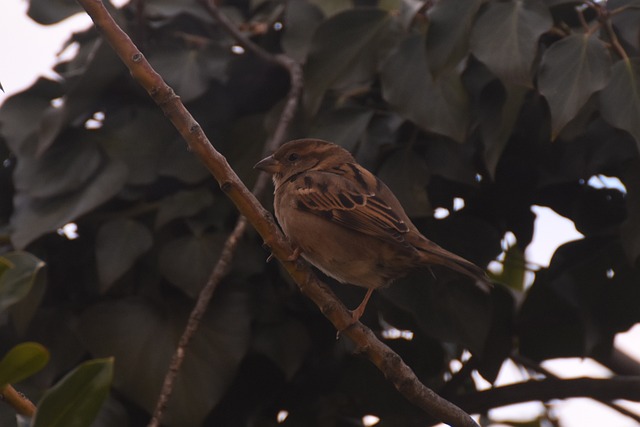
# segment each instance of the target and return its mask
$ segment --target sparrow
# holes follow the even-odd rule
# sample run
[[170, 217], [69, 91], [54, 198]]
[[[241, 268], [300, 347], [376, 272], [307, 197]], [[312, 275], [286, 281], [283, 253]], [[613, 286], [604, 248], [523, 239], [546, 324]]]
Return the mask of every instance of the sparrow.
[[274, 213], [283, 231], [295, 249], [294, 256], [300, 256], [327, 275], [340, 282], [367, 288], [363, 302], [352, 312], [353, 323], [360, 319], [374, 290], [388, 285], [415, 269], [436, 265], [443, 266], [469, 277], [485, 292], [489, 292], [491, 285], [484, 271], [473, 263], [442, 248], [422, 235], [409, 218], [393, 193], [380, 179], [357, 163], [351, 153], [336, 144], [318, 139], [300, 139], [285, 143], [271, 155], [257, 163], [254, 167], [272, 175], [274, 186]]

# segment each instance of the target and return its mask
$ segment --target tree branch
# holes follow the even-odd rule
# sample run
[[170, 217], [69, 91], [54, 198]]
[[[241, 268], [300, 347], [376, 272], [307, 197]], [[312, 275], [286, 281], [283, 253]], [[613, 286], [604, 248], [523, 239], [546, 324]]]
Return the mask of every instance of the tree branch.
[[472, 418], [452, 403], [443, 399], [420, 382], [412, 371], [397, 354], [376, 338], [372, 331], [359, 323], [352, 324], [350, 313], [325, 284], [319, 281], [307, 264], [300, 260], [292, 261], [293, 250], [276, 225], [271, 215], [242, 183], [223, 156], [212, 147], [199, 125], [188, 112], [174, 92], [151, 67], [126, 34], [120, 29], [104, 7], [101, 0], [78, 0], [135, 78], [159, 106], [187, 142], [190, 150], [194, 152], [217, 180], [221, 188], [234, 203], [239, 210], [255, 228], [297, 284], [303, 293], [315, 303], [336, 328], [355, 343], [357, 349], [371, 360], [406, 398], [434, 417], [455, 427], [478, 426]]
[[22, 415], [28, 417], [34, 417], [36, 410], [36, 406], [25, 396], [10, 385], [6, 385], [0, 392], [0, 399], [12, 407], [17, 414]]
[[[559, 378], [557, 376], [537, 363], [523, 356], [519, 355], [511, 356], [515, 362], [522, 365], [526, 368], [542, 374], [548, 378]], [[632, 419], [640, 424], [640, 416], [632, 412], [610, 400], [600, 401], [600, 402], [605, 405]]]
[[462, 408], [472, 413], [483, 412], [491, 408], [530, 401], [546, 401], [554, 399], [562, 399], [576, 397], [587, 397], [602, 401], [608, 401], [618, 399], [626, 399], [634, 401], [640, 401], [640, 377], [613, 377], [606, 379], [580, 378], [570, 379], [547, 378], [542, 380], [532, 380], [520, 383], [508, 385], [457, 397], [454, 401]]

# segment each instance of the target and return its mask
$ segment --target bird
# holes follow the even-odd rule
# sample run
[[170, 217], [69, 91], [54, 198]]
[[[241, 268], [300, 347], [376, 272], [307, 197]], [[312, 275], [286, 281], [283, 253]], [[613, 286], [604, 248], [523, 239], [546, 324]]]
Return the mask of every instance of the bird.
[[336, 144], [319, 139], [305, 138], [284, 143], [271, 155], [258, 162], [254, 168], [271, 174], [274, 186], [274, 211], [277, 221], [294, 248], [294, 257], [300, 256], [324, 273], [340, 282], [367, 288], [365, 296], [359, 306], [351, 311], [353, 323], [360, 319], [374, 290], [387, 286], [416, 269], [437, 265], [446, 267], [472, 279], [479, 288], [489, 294], [492, 285], [484, 270], [464, 258], [444, 249], [424, 236], [411, 221], [393, 192], [377, 177], [358, 163], [350, 152]]

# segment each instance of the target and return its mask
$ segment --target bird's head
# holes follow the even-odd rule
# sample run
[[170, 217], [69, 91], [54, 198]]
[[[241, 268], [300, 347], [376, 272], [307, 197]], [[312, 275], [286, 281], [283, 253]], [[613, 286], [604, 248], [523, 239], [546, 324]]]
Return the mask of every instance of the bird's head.
[[329, 142], [317, 139], [300, 139], [285, 143], [274, 153], [257, 163], [254, 168], [264, 171], [273, 175], [274, 182], [276, 186], [285, 181], [301, 173], [313, 170], [329, 170], [344, 164], [355, 162], [354, 158], [348, 151], [337, 145]]

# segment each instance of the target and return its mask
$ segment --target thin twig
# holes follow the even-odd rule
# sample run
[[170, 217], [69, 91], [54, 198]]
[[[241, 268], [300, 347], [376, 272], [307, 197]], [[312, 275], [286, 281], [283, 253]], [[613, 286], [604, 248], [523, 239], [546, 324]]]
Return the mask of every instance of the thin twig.
[[233, 23], [225, 14], [224, 15], [215, 4], [213, 0], [200, 0], [200, 2], [217, 22], [231, 35], [235, 38], [239, 45], [243, 47], [246, 50], [251, 52], [260, 58], [267, 62], [274, 63], [276, 60], [273, 55], [259, 47], [259, 46], [247, 38]]
[[191, 151], [196, 154], [217, 180], [221, 188], [261, 236], [303, 293], [317, 305], [332, 324], [354, 343], [356, 349], [368, 358], [408, 400], [435, 418], [455, 427], [477, 427], [477, 423], [467, 414], [454, 404], [442, 398], [421, 383], [413, 372], [394, 351], [378, 340], [374, 333], [359, 322], [353, 323], [351, 313], [337, 298], [327, 285], [317, 278], [307, 263], [292, 256], [294, 252], [289, 242], [280, 231], [271, 215], [243, 184], [223, 156], [212, 146], [200, 126], [186, 109], [172, 90], [152, 68], [129, 38], [117, 25], [100, 0], [78, 0], [135, 78], [151, 96], [186, 141]]
[[[211, 299], [220, 282], [229, 272], [238, 244], [247, 227], [246, 217], [240, 215], [232, 232], [225, 241], [222, 252], [204, 287], [201, 291], [193, 308], [175, 351], [164, 379], [161, 391], [148, 427], [158, 427], [161, 421], [174, 387], [175, 380], [182, 366], [188, 345], [199, 327], [200, 322], [208, 307]], [[262, 52], [259, 56], [263, 58], [267, 55], [271, 57], [271, 61], [280, 65], [288, 71], [290, 76], [290, 89], [282, 112], [273, 136], [265, 145], [264, 153], [272, 152], [284, 142], [286, 131], [295, 114], [302, 87], [302, 71], [298, 63], [285, 55], [272, 55], [256, 46], [252, 49]], [[269, 182], [269, 175], [263, 172], [259, 174], [258, 178], [252, 190], [253, 195], [260, 197], [265, 190]], [[215, 19], [221, 20], [228, 20], [218, 9], [215, 5], [209, 4], [208, 7]], [[231, 32], [238, 42], [244, 46], [254, 45], [239, 32]]]

